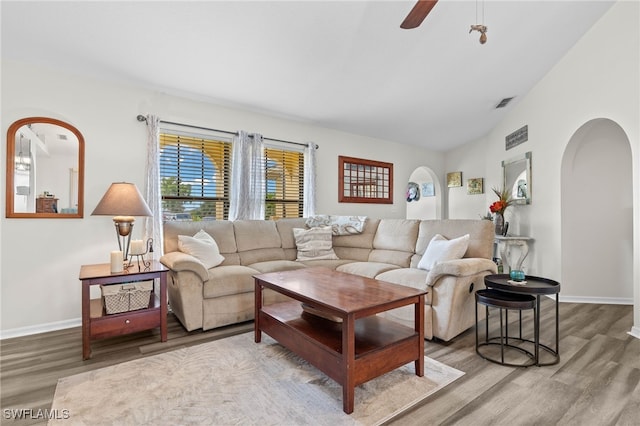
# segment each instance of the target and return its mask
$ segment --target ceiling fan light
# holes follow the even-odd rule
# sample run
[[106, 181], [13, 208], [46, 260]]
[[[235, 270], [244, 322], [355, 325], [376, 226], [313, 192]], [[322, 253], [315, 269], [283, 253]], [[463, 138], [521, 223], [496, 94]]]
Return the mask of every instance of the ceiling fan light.
[[487, 40], [487, 36], [486, 33], [482, 32], [479, 40], [480, 44], [485, 44]]

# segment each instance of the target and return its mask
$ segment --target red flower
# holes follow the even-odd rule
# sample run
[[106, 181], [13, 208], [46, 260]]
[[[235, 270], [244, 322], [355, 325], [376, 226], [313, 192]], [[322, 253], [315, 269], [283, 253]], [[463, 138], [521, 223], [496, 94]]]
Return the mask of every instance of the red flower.
[[513, 202], [508, 191], [504, 189], [499, 189], [493, 188], [494, 193], [498, 196], [499, 199], [491, 204], [489, 208], [491, 213], [498, 213], [503, 215], [505, 211]]
[[493, 213], [504, 213], [508, 205], [499, 199], [498, 201], [493, 202], [490, 206], [490, 211]]

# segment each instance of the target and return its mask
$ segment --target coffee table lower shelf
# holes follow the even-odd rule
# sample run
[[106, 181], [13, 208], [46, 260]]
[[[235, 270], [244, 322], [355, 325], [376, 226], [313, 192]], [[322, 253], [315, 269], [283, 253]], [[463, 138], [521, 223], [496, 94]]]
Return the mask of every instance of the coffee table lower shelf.
[[344, 353], [343, 348], [348, 346], [348, 335], [345, 331], [346, 324], [332, 321], [303, 312], [300, 301], [291, 301], [261, 307], [258, 321], [259, 327], [256, 331], [256, 342], [260, 341], [259, 332], [265, 332], [285, 347], [306, 360], [342, 386], [344, 397], [344, 411], [350, 414], [353, 410], [353, 399], [354, 387], [413, 361], [416, 363], [416, 375], [423, 376], [423, 353], [416, 353], [422, 337], [413, 329], [374, 315], [354, 320], [354, 353], [352, 357]]

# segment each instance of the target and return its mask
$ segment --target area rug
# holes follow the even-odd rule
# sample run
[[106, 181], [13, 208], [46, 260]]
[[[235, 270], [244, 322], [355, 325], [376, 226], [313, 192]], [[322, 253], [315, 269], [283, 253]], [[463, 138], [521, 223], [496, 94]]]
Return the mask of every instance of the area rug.
[[413, 362], [355, 388], [355, 411], [349, 416], [342, 411], [342, 388], [330, 378], [264, 334], [261, 343], [255, 344], [253, 332], [139, 359], [104, 368], [59, 379], [51, 411], [68, 413], [67, 419], [52, 420], [48, 424], [100, 425], [373, 425], [382, 423], [407, 410], [464, 374], [464, 373], [425, 356], [425, 376], [417, 377]]

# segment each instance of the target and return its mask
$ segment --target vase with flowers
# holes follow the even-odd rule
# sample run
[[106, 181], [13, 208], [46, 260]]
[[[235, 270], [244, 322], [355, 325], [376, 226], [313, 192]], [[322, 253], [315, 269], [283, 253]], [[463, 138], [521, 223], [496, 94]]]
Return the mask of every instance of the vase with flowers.
[[496, 235], [504, 235], [506, 232], [504, 218], [504, 213], [509, 206], [513, 204], [513, 200], [509, 191], [505, 188], [500, 189], [492, 188], [493, 192], [498, 196], [498, 200], [492, 203], [489, 208], [490, 212], [495, 215], [495, 231]]

